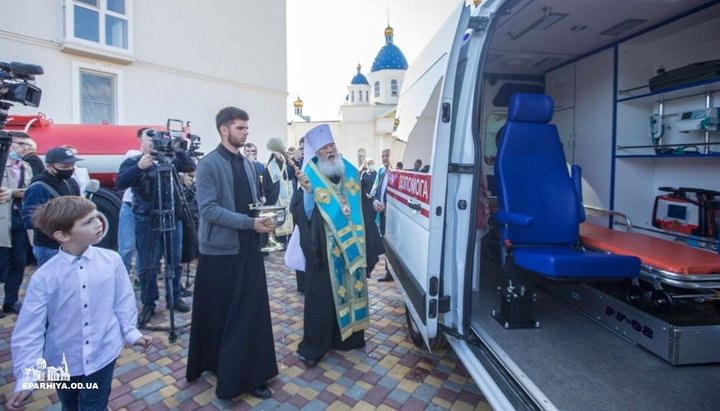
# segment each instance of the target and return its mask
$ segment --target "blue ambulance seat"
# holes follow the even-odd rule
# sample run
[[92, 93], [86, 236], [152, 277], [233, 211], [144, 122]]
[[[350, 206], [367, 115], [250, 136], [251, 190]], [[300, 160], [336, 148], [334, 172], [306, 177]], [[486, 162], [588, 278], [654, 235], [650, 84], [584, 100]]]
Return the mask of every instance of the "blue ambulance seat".
[[512, 248], [512, 257], [516, 265], [546, 277], [561, 279], [588, 279], [637, 278], [640, 268], [640, 261], [637, 257], [602, 254], [579, 249], [579, 225], [585, 218], [580, 194], [568, 172], [564, 154], [556, 126], [551, 123], [554, 105], [551, 97], [541, 94], [515, 94], [511, 99], [507, 121], [496, 159], [495, 172], [497, 178], [499, 211], [494, 218], [502, 225], [501, 238], [503, 246]]
[[504, 226], [500, 235], [504, 245], [511, 245], [514, 262], [519, 266], [547, 277], [558, 278], [637, 278], [641, 261], [636, 257], [601, 254], [579, 249], [579, 225], [585, 218], [580, 196], [569, 174], [556, 126], [550, 123], [554, 106], [551, 97], [541, 94], [515, 94], [511, 99], [507, 121], [496, 159], [495, 171], [498, 181], [498, 193], [499, 211], [494, 218]]

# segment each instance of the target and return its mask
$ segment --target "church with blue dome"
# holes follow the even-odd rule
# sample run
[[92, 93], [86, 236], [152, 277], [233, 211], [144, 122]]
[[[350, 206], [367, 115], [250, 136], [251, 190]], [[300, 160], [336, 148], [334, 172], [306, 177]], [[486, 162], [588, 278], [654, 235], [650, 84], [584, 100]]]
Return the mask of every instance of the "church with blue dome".
[[371, 70], [373, 72], [384, 70], [407, 70], [408, 66], [407, 61], [401, 50], [393, 43], [393, 37], [394, 31], [389, 25], [385, 30], [386, 43], [377, 55], [373, 63]]
[[395, 112], [405, 74], [408, 68], [408, 62], [400, 48], [394, 42], [394, 29], [388, 24], [383, 33], [385, 42], [373, 60], [370, 71], [365, 75], [362, 71], [362, 64], [357, 64], [355, 72], [348, 83], [344, 101], [340, 106], [340, 121], [310, 121], [310, 117], [303, 114], [303, 103], [298, 96], [294, 104], [295, 114], [289, 125], [288, 136], [290, 145], [296, 145], [299, 140], [310, 129], [319, 124], [328, 124], [331, 128], [337, 145], [346, 158], [359, 165], [369, 157], [373, 157], [378, 165], [381, 151], [392, 146]]
[[350, 82], [346, 104], [363, 104], [396, 105], [404, 76], [408, 66], [407, 60], [398, 46], [394, 44], [394, 29], [388, 25], [384, 31], [385, 43], [376, 56], [367, 77], [361, 72], [361, 64], [357, 65], [357, 72]]
[[357, 69], [357, 74], [353, 77], [351, 81], [351, 85], [367, 85], [369, 84], [367, 78], [360, 72], [361, 68], [361, 64], [358, 64]]

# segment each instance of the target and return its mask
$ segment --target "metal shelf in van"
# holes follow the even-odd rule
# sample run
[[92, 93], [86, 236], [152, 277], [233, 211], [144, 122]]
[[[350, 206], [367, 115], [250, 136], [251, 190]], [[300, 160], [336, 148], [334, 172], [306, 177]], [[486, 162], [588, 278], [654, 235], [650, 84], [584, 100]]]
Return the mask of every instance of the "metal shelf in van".
[[622, 97], [622, 90], [619, 91], [617, 102], [649, 103], [661, 100], [665, 101], [673, 99], [690, 97], [698, 95], [702, 95], [708, 92], [715, 92], [720, 90], [720, 80], [715, 79], [705, 80], [669, 88], [654, 92], [646, 93], [635, 96]]

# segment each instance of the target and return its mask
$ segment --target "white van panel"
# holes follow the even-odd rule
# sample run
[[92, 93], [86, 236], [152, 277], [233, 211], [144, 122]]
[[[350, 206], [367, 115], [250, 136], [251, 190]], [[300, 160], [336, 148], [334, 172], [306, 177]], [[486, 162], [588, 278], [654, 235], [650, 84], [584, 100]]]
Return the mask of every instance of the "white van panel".
[[418, 58], [407, 70], [400, 95], [396, 117], [399, 121], [397, 129], [393, 135], [402, 141], [407, 142], [419, 118], [431, 100], [431, 95], [447, 71], [448, 59], [448, 51], [452, 49], [453, 40], [464, 5], [461, 5], [453, 12], [424, 49]]
[[[398, 189], [391, 187], [394, 179], [400, 184], [398, 180], [409, 181], [411, 176], [417, 173], [392, 171], [387, 189], [388, 197], [388, 206], [386, 210], [386, 227], [385, 238], [399, 255], [408, 256], [414, 255], [418, 257], [403, 260], [415, 279], [420, 285], [425, 285], [427, 281], [428, 265], [427, 252], [421, 252], [424, 247], [426, 251], [429, 241], [429, 205], [416, 197], [409, 194], [407, 189]], [[410, 200], [420, 203], [421, 210], [412, 210], [407, 204]], [[403, 188], [407, 188], [410, 184], [402, 182]], [[426, 177], [429, 181], [429, 176], [419, 175], [419, 177]]]

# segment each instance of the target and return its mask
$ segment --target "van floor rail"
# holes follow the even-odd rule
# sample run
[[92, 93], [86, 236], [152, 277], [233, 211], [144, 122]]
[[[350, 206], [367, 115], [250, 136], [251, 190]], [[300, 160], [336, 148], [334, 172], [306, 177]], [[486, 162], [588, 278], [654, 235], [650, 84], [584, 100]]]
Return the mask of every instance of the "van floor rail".
[[[478, 335], [471, 332], [472, 337], [465, 340], [460, 340], [446, 334], [447, 339], [459, 357], [466, 357], [461, 359], [472, 376], [484, 388], [483, 392], [486, 396], [493, 406], [499, 409], [530, 410], [554, 410], [558, 409], [545, 397], [544, 406], [538, 403], [527, 391], [519, 381], [510, 373], [505, 365], [494, 355], [492, 351]], [[496, 390], [501, 391], [507, 404], [503, 405], [499, 404], [499, 394]]]

